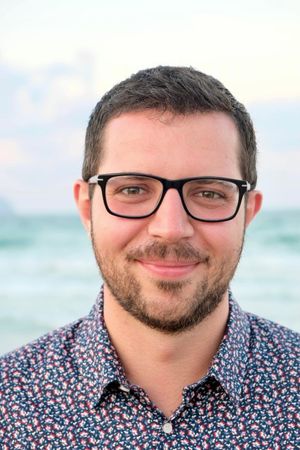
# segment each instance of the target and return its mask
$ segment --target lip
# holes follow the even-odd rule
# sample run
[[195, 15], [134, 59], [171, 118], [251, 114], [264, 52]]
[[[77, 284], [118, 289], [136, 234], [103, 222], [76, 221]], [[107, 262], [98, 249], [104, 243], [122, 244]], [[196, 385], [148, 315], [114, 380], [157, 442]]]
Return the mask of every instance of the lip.
[[199, 262], [191, 262], [165, 261], [167, 260], [162, 261], [156, 260], [152, 261], [144, 260], [136, 260], [139, 264], [153, 275], [159, 276], [165, 278], [179, 278], [188, 275], [194, 271], [197, 266], [198, 266]]

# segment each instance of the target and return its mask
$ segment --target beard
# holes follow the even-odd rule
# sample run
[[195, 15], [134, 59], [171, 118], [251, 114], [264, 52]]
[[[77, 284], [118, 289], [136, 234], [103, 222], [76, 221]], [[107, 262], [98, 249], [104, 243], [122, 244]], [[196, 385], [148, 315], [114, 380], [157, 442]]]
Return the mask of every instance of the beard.
[[[206, 253], [199, 251], [187, 243], [165, 244], [155, 241], [149, 243], [142, 247], [131, 249], [125, 256], [125, 261], [121, 264], [116, 262], [116, 258], [102, 252], [97, 247], [92, 227], [91, 236], [95, 257], [104, 281], [115, 299], [122, 308], [146, 326], [167, 334], [181, 333], [196, 326], [212, 313], [222, 301], [237, 267], [243, 247], [243, 242], [233, 252], [232, 258], [224, 257], [220, 260], [216, 261]], [[163, 280], [151, 279], [152, 289], [143, 294], [143, 284], [131, 270], [130, 264], [140, 259], [156, 259], [163, 260], [169, 260], [187, 263], [196, 261], [204, 266], [203, 275], [193, 288], [191, 280]]]

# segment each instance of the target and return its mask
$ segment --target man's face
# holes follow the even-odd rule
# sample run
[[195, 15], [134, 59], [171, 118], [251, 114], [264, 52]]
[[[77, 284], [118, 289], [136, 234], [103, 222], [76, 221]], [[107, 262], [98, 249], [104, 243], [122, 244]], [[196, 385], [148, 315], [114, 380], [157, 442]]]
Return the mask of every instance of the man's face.
[[[150, 217], [142, 219], [120, 218], [109, 214], [105, 209], [100, 188], [96, 186], [92, 203], [91, 223], [85, 218], [86, 225], [90, 228], [96, 258], [105, 282], [105, 294], [144, 324], [168, 333], [179, 332], [192, 327], [209, 315], [226, 296], [227, 288], [236, 268], [242, 248], [245, 227], [259, 208], [260, 200], [258, 193], [250, 193], [246, 209], [243, 201], [238, 215], [231, 221], [216, 223], [204, 223], [189, 217], [183, 208], [178, 192], [173, 189], [168, 190], [158, 211]], [[106, 127], [103, 146], [103, 157], [98, 173], [138, 172], [173, 179], [203, 176], [215, 176], [242, 179], [238, 162], [239, 146], [239, 136], [235, 125], [231, 118], [222, 113], [193, 114], [185, 116], [174, 116], [153, 111], [129, 112], [111, 120]]]

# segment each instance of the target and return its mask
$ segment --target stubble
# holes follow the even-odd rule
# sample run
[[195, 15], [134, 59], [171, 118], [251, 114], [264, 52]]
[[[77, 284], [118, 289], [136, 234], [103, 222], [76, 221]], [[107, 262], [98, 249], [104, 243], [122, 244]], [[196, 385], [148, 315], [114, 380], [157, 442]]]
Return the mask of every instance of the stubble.
[[[146, 246], [132, 249], [125, 255], [123, 266], [108, 255], [103, 253], [97, 247], [92, 229], [92, 242], [96, 260], [104, 281], [115, 299], [128, 313], [147, 326], [167, 334], [179, 333], [192, 328], [201, 322], [215, 310], [224, 297], [239, 261], [243, 245], [235, 249], [230, 260], [224, 258], [217, 262], [210, 256], [193, 248], [189, 243], [179, 243], [172, 245], [164, 244], [155, 241], [147, 244]], [[142, 284], [130, 269], [131, 265], [135, 264], [138, 259], [151, 259], [155, 258], [162, 260], [170, 258], [183, 262], [196, 261], [203, 266], [203, 275], [193, 289], [190, 280], [152, 280], [153, 292], [143, 293]], [[168, 306], [166, 308], [165, 297], [168, 297]]]

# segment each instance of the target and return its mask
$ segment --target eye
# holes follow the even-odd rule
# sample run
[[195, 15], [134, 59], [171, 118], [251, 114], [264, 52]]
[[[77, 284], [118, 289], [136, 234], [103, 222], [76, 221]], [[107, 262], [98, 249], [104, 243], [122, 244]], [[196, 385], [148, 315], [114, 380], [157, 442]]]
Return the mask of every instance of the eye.
[[142, 187], [138, 186], [127, 186], [129, 187], [125, 187], [121, 189], [117, 192], [128, 196], [135, 196], [144, 194], [146, 191]]
[[219, 199], [225, 197], [219, 193], [218, 193], [214, 191], [202, 191], [197, 194], [197, 195], [204, 198], [209, 199]]

